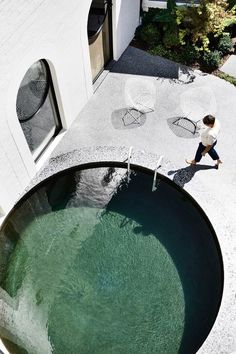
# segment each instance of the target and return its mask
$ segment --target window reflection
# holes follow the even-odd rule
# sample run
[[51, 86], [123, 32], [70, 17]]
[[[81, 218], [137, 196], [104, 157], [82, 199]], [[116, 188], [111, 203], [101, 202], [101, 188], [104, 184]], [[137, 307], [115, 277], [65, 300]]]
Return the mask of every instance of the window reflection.
[[102, 28], [103, 25], [106, 17], [108, 7], [106, 2], [103, 0], [93, 0], [93, 1], [90, 8], [88, 19], [87, 29], [89, 41], [91, 39], [99, 33]]
[[61, 127], [58, 111], [57, 107], [48, 64], [44, 60], [40, 60], [32, 65], [26, 73], [22, 81], [17, 95], [16, 106], [16, 112], [26, 139], [35, 160], [39, 157], [42, 152], [52, 139], [59, 131]]

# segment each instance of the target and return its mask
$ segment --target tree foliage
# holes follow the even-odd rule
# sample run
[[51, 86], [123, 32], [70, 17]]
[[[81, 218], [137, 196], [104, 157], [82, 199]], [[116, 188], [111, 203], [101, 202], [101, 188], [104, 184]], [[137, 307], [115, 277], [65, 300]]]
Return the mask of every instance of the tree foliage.
[[195, 0], [185, 0], [185, 6], [176, 6], [176, 0], [167, 0], [167, 9], [150, 9], [150, 11], [144, 14], [142, 26], [139, 29], [140, 37], [147, 45], [148, 51], [153, 54], [163, 56], [169, 59], [189, 65], [193, 63], [197, 63], [209, 70], [217, 68], [221, 62], [221, 58], [226, 54], [233, 51], [233, 45], [231, 37], [235, 30], [236, 26], [236, 0], [200, 0], [197, 6]]
[[236, 23], [236, 8], [235, 6], [230, 9], [227, 0], [200, 0], [200, 3], [198, 7], [192, 6], [188, 6], [180, 7], [176, 8], [176, 21], [179, 28], [179, 36], [180, 42], [183, 46], [188, 39], [196, 46], [201, 50], [209, 51], [209, 42], [210, 44], [209, 35], [212, 34], [215, 38], [223, 34], [225, 28], [230, 25]]

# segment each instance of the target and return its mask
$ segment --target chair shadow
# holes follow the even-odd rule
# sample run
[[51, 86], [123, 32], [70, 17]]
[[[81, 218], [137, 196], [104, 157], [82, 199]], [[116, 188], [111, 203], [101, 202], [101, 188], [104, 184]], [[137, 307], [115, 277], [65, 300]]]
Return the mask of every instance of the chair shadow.
[[138, 119], [138, 120], [130, 114], [126, 114], [129, 110], [127, 107], [125, 108], [118, 109], [113, 111], [111, 115], [111, 122], [113, 127], [118, 130], [133, 129], [138, 128], [144, 125], [146, 121], [146, 113], [142, 113]]
[[175, 135], [175, 136], [186, 139], [194, 139], [200, 136], [199, 135], [198, 129], [195, 128], [195, 123], [191, 121], [191, 120], [184, 116], [176, 116], [167, 119], [167, 123], [169, 128]]
[[172, 170], [168, 171], [167, 175], [174, 175], [173, 180], [176, 184], [183, 188], [184, 187], [186, 183], [190, 182], [193, 177], [194, 177], [195, 173], [201, 170], [217, 169], [215, 168], [217, 167], [213, 166], [200, 164], [196, 165], [192, 165], [176, 170]]

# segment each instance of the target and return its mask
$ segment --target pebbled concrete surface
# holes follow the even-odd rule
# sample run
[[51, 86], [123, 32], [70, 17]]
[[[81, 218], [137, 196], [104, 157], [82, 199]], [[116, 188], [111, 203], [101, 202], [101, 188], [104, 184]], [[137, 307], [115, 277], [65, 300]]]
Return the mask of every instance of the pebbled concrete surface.
[[[92, 98], [79, 115], [65, 136], [52, 154], [44, 168], [34, 180], [29, 188], [46, 177], [67, 167], [87, 162], [102, 161], [125, 161], [130, 146], [135, 147], [131, 162], [154, 169], [160, 155], [164, 154], [164, 160], [159, 172], [167, 176], [190, 193], [205, 211], [215, 230], [220, 243], [224, 263], [225, 279], [222, 303], [214, 327], [203, 345], [197, 353], [202, 354], [231, 354], [236, 351], [236, 197], [235, 139], [236, 127], [234, 120], [236, 116], [236, 88], [225, 81], [213, 76], [204, 74], [198, 71], [192, 71], [187, 68], [159, 57], [153, 57], [138, 49], [129, 47], [100, 85]], [[217, 104], [217, 110], [216, 117], [221, 121], [222, 127], [217, 146], [217, 150], [223, 162], [219, 170], [215, 170], [213, 162], [208, 156], [202, 159], [201, 163], [196, 167], [187, 166], [184, 158], [193, 158], [199, 140], [197, 136], [190, 139], [175, 133], [170, 127], [170, 118], [181, 116], [183, 113], [180, 106], [180, 95], [189, 88], [207, 86], [213, 90]], [[155, 111], [146, 114], [146, 120], [141, 124], [136, 124], [133, 129], [118, 129], [112, 120], [115, 111], [126, 108], [126, 100], [124, 96], [126, 81], [135, 75], [141, 79], [152, 80], [156, 86], [156, 98]]]

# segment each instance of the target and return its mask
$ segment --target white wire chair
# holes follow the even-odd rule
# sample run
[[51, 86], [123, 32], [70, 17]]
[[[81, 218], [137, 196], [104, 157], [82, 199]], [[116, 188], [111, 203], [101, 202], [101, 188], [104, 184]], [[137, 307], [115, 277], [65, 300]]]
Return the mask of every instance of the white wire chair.
[[155, 110], [156, 94], [156, 85], [152, 79], [140, 78], [130, 78], [126, 80], [124, 93], [127, 108], [122, 118], [124, 125], [137, 124], [142, 124], [140, 119], [143, 114], [152, 112]]
[[204, 117], [209, 114], [215, 115], [217, 108], [217, 104], [215, 96], [213, 91], [210, 87], [204, 86], [199, 87], [188, 89], [188, 90], [181, 94], [180, 99], [180, 105], [183, 112], [183, 116], [177, 118], [172, 124], [180, 125], [181, 121], [187, 121], [191, 123], [193, 127], [192, 133], [195, 134], [198, 129], [201, 125], [200, 123]]

